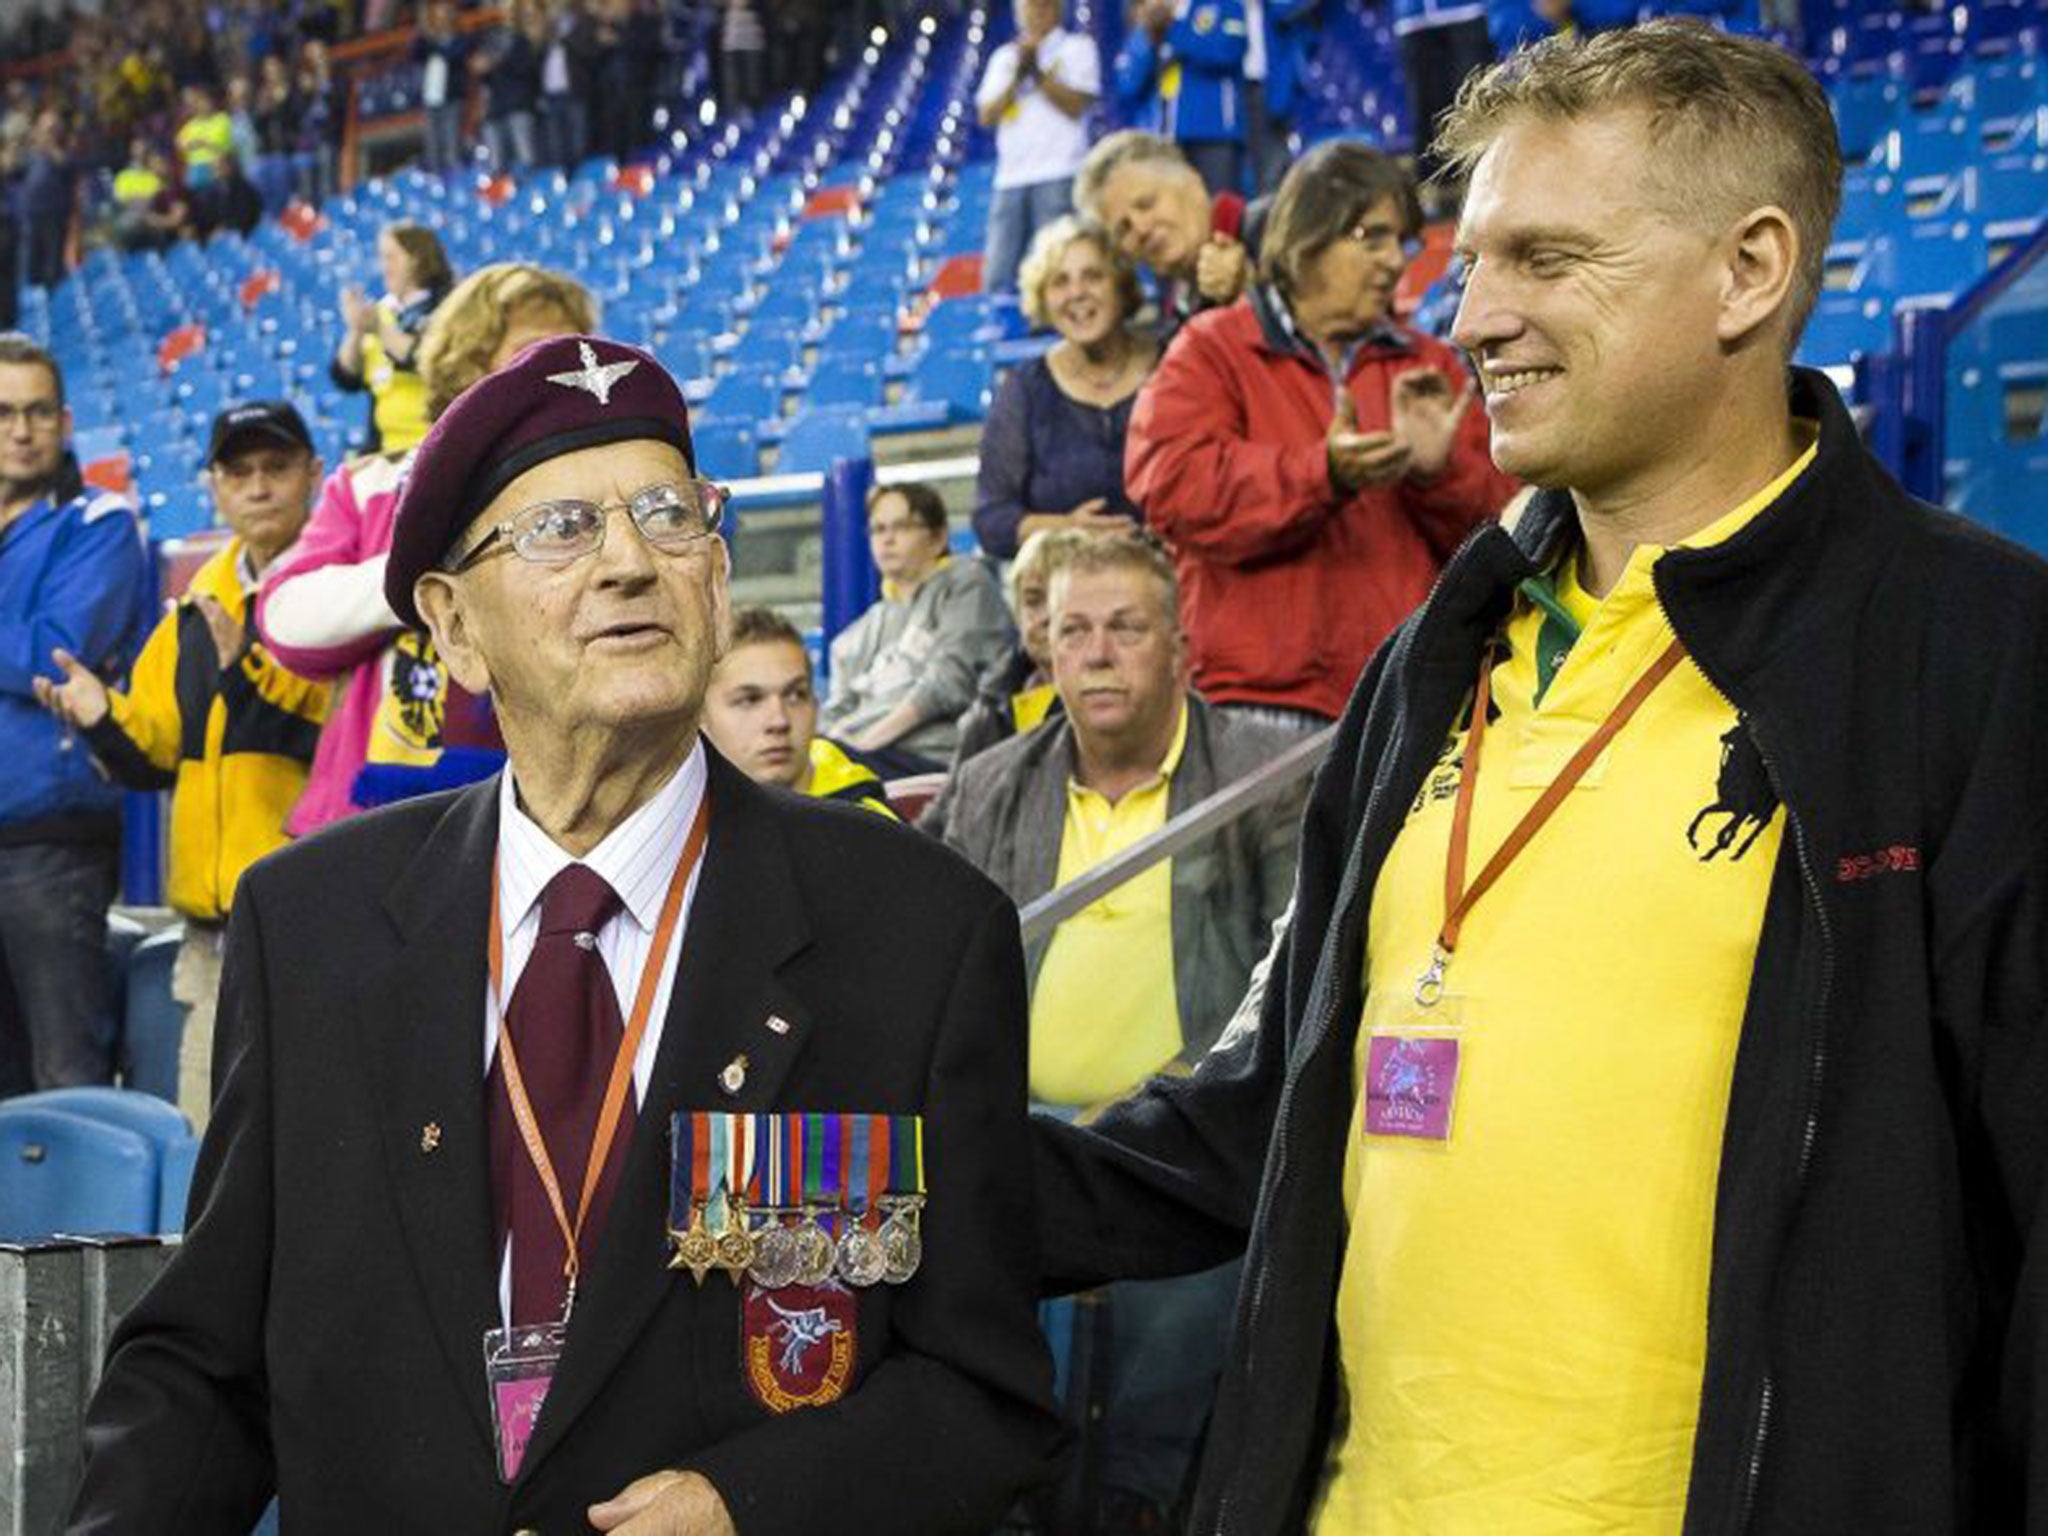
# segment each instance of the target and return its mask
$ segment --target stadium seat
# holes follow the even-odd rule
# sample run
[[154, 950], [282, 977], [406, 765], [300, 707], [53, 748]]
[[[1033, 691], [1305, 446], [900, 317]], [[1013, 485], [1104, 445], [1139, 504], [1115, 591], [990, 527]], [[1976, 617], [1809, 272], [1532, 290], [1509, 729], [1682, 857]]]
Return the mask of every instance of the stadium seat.
[[735, 371], [718, 380], [703, 407], [708, 415], [731, 417], [757, 422], [773, 419], [781, 415], [782, 387], [778, 379], [765, 373]]
[[199, 1143], [197, 1137], [188, 1137], [164, 1147], [160, 1164], [157, 1215], [157, 1232], [167, 1235], [182, 1233], [187, 1225], [189, 1195]]
[[883, 379], [878, 360], [870, 353], [867, 357], [834, 356], [820, 361], [804, 393], [803, 402], [805, 408], [844, 407], [873, 408], [882, 404]]
[[721, 480], [748, 479], [758, 475], [760, 470], [754, 418], [723, 418], [715, 416], [701, 416], [691, 424], [692, 441], [700, 471], [708, 477]]
[[807, 410], [795, 418], [782, 440], [775, 467], [778, 474], [828, 472], [837, 460], [867, 458], [870, 452], [864, 410], [839, 407], [820, 407]]
[[43, 1090], [8, 1100], [11, 1105], [50, 1109], [120, 1127], [141, 1136], [158, 1150], [192, 1136], [192, 1125], [174, 1103], [151, 1093], [128, 1088], [91, 1085]]
[[1805, 365], [1824, 368], [1850, 365], [1858, 356], [1887, 352], [1891, 343], [1888, 313], [1883, 300], [1872, 294], [1824, 294], [1818, 301], [1797, 349], [1797, 360]]
[[977, 421], [985, 418], [992, 395], [994, 366], [986, 352], [948, 350], [935, 343], [920, 357], [912, 373], [908, 393], [910, 399], [945, 404], [954, 420]]
[[60, 1110], [21, 1105], [16, 1099], [0, 1105], [0, 1213], [0, 1241], [30, 1241], [60, 1232], [148, 1234], [155, 1230], [160, 1197], [158, 1156], [148, 1140], [134, 1131]]
[[135, 947], [129, 963], [119, 1061], [122, 1081], [129, 1088], [175, 1102], [178, 1095], [179, 1059], [186, 1009], [172, 997], [172, 974], [184, 932], [181, 924], [154, 933]]

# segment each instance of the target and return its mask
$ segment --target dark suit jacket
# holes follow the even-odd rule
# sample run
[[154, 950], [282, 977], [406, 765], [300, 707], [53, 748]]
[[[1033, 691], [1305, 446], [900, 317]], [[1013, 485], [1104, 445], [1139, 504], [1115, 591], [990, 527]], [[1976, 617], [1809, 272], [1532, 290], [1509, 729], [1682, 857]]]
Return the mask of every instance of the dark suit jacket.
[[[274, 1486], [295, 1531], [586, 1532], [585, 1508], [653, 1469], [694, 1467], [719, 1487], [743, 1536], [825, 1529], [870, 1533], [985, 1532], [1057, 1448], [1049, 1362], [1034, 1320], [1036, 1258], [1025, 1127], [1025, 1002], [1015, 911], [1001, 893], [950, 854], [868, 810], [761, 790], [713, 755], [709, 840], [668, 1017], [625, 1172], [581, 1290], [565, 1358], [515, 1486], [496, 1477], [481, 1341], [498, 1320], [483, 1074], [484, 951], [497, 823], [496, 781], [368, 814], [279, 853], [246, 875], [233, 906], [221, 1006], [225, 1079], [194, 1183], [195, 1217], [182, 1251], [121, 1328], [89, 1417], [85, 1478], [71, 1530], [246, 1534]], [[910, 1284], [860, 1292], [856, 1385], [838, 1404], [776, 1417], [756, 1402], [742, 1372], [739, 1290], [715, 1271], [700, 1288], [665, 1264], [669, 1115], [689, 1108], [923, 1113], [929, 1190], [923, 1267]], [[740, 1093], [721, 1092], [720, 1069], [744, 1052], [749, 1068]]]

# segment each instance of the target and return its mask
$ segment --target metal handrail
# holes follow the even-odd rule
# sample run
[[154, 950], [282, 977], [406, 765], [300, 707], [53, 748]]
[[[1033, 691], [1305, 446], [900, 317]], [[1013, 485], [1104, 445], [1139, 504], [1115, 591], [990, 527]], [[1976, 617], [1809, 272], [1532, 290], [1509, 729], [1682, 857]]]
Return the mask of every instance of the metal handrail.
[[1289, 747], [1285, 752], [1247, 776], [1216, 791], [1126, 849], [1024, 906], [1020, 913], [1022, 940], [1027, 947], [1050, 934], [1059, 924], [1162, 861], [1170, 859], [1256, 807], [1289, 790], [1317, 769], [1336, 731], [1334, 725]]

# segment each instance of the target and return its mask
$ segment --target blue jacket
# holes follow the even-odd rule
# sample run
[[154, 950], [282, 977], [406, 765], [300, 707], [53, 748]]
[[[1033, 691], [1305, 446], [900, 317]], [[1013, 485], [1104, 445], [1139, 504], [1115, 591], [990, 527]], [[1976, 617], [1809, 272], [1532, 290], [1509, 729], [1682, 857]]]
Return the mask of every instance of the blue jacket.
[[1143, 27], [1134, 27], [1115, 64], [1116, 95], [1132, 125], [1150, 128], [1177, 142], [1242, 142], [1245, 136], [1242, 65], [1247, 43], [1247, 24], [1241, 0], [1195, 0], [1157, 45]]
[[1320, 0], [1268, 0], [1262, 11], [1267, 61], [1265, 98], [1268, 114], [1279, 121], [1291, 121], [1298, 106], [1304, 89], [1309, 40], [1316, 34]]
[[65, 751], [60, 724], [34, 699], [33, 679], [60, 677], [50, 657], [61, 646], [105, 679], [118, 680], [138, 653], [152, 617], [153, 596], [148, 555], [132, 506], [122, 495], [90, 491], [61, 506], [46, 498], [34, 504], [0, 535], [0, 763], [0, 834], [11, 824], [84, 813], [114, 814], [120, 791], [97, 772], [83, 741]]
[[1396, 34], [1457, 24], [1484, 17], [1489, 9], [1486, 0], [1394, 0], [1391, 11]]
[[[1531, 0], [1489, 0], [1486, 7], [1490, 34], [1496, 50], [1503, 55], [1526, 43], [1534, 43], [1554, 30], [1536, 16]], [[1657, 15], [1694, 15], [1717, 21], [1730, 31], [1754, 33], [1761, 27], [1758, 0], [1665, 0], [1654, 8]], [[1634, 24], [1647, 9], [1629, 0], [1573, 0], [1574, 19], [1581, 32], [1594, 33]]]

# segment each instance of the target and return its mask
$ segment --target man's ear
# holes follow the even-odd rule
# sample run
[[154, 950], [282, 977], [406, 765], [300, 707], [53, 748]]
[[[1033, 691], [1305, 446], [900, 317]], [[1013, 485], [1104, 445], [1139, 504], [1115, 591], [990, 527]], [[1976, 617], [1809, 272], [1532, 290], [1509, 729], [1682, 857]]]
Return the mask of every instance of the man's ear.
[[482, 698], [490, 692], [490, 673], [470, 627], [459, 578], [435, 570], [421, 575], [415, 582], [414, 600], [438, 652], [454, 681], [471, 694]]
[[1733, 231], [1728, 242], [1717, 336], [1725, 346], [1740, 346], [1785, 313], [1797, 275], [1800, 252], [1799, 236], [1788, 213], [1773, 204], [1751, 211]]

